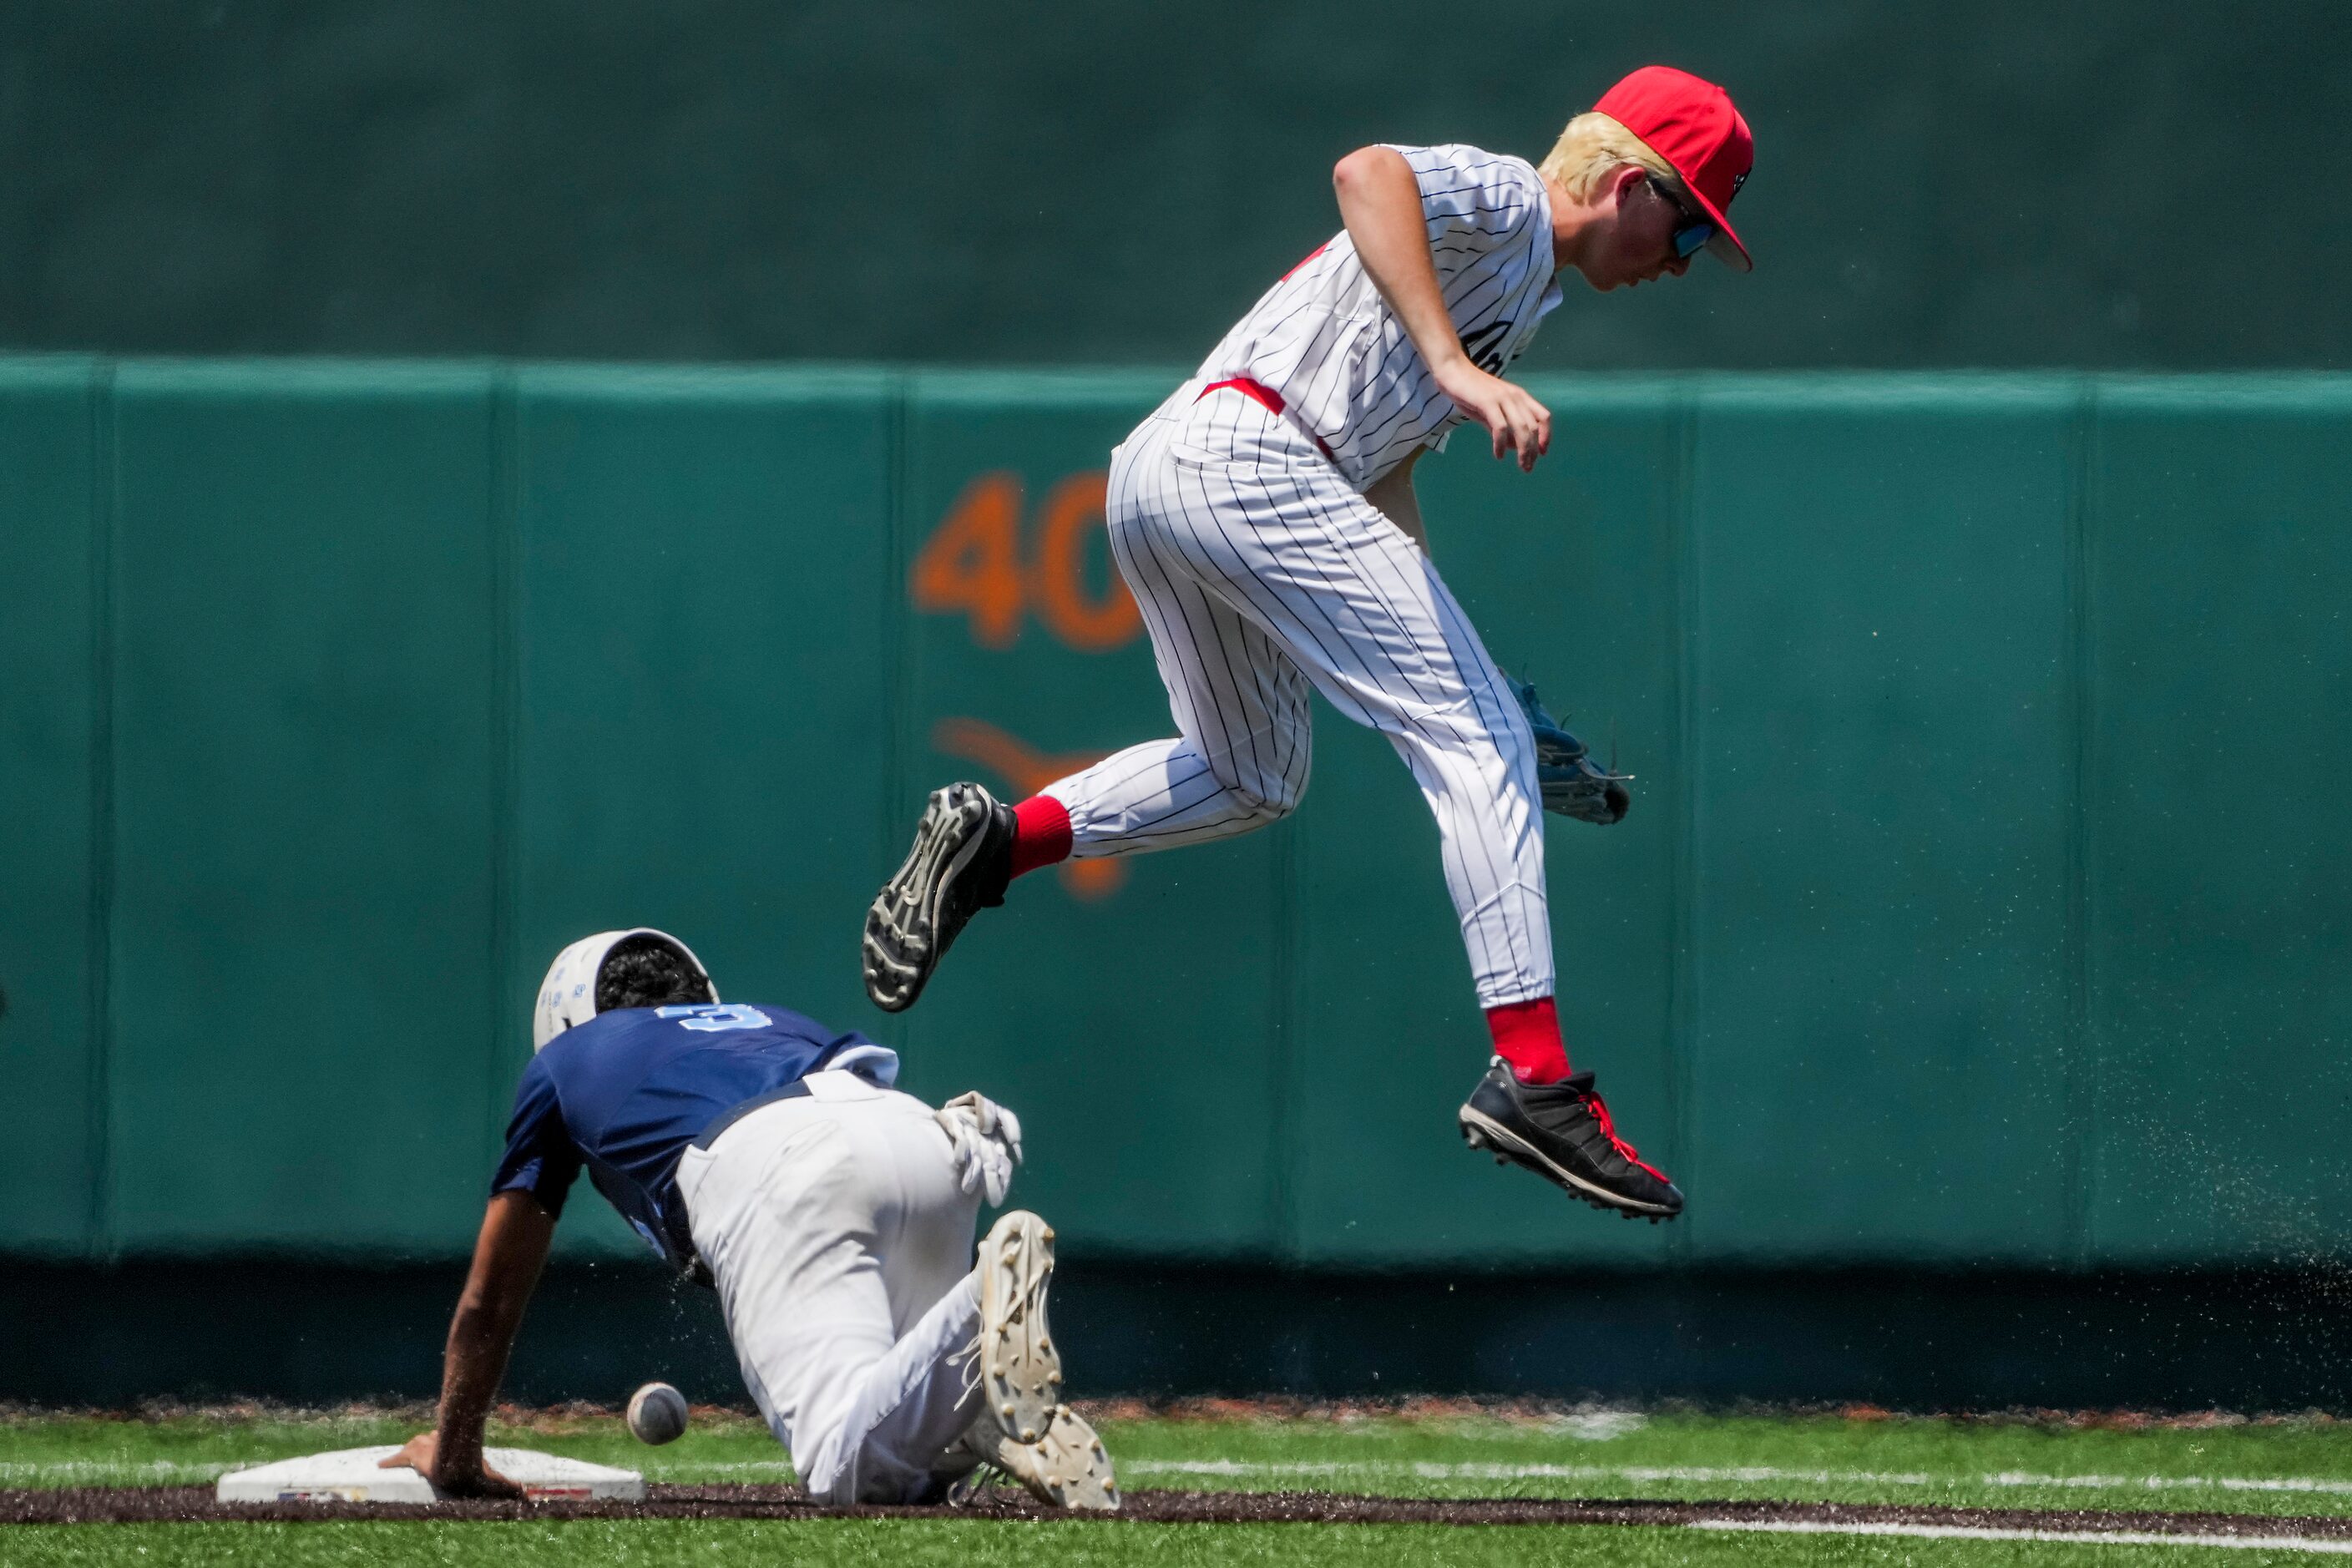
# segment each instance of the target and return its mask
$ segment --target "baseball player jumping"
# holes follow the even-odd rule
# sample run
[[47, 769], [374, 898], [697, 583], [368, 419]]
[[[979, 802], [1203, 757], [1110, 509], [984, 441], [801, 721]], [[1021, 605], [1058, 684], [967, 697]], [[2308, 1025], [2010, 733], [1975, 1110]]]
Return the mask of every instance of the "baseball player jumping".
[[1058, 1400], [1062, 1373], [1045, 1316], [1054, 1234], [1032, 1213], [1004, 1214], [971, 1257], [980, 1200], [1001, 1204], [1022, 1151], [1018, 1121], [975, 1093], [936, 1110], [893, 1088], [898, 1059], [891, 1050], [774, 1005], [720, 1005], [706, 973], [684, 943], [657, 931], [604, 931], [566, 947], [550, 970], [537, 1001], [533, 1044], [468, 1279], [449, 1331], [437, 1426], [383, 1463], [417, 1468], [446, 1496], [520, 1495], [483, 1463], [486, 1417], [571, 1184], [581, 1170], [659, 1255], [699, 1283], [715, 1285], [745, 1383], [812, 1496], [834, 1504], [938, 1501], [988, 1462], [1050, 1505], [1101, 1511], [1118, 1507], [1109, 1462], [1089, 1426]]
[[1012, 879], [1065, 858], [1124, 855], [1233, 837], [1293, 810], [1309, 776], [1309, 689], [1391, 741], [1431, 808], [1496, 1060], [1458, 1115], [1465, 1139], [1627, 1217], [1673, 1218], [1684, 1205], [1679, 1190], [1616, 1133], [1590, 1071], [1571, 1074], [1558, 1018], [1543, 859], [1542, 808], [1612, 824], [1630, 804], [1623, 787], [1499, 671], [1429, 558], [1411, 472], [1459, 424], [1475, 421], [1527, 471], [1549, 447], [1549, 411], [1502, 376], [1562, 296], [1554, 273], [1571, 268], [1600, 291], [1683, 274], [1702, 247], [1743, 271], [1750, 264], [1725, 214], [1752, 165], [1752, 136], [1723, 89], [1671, 68], [1637, 69], [1569, 124], [1542, 165], [1461, 145], [1362, 148], [1339, 162], [1333, 178], [1344, 229], [1282, 278], [1111, 458], [1106, 513], [1114, 558], [1143, 614], [1180, 734], [1123, 751], [1010, 807], [967, 782], [931, 794], [908, 858], [871, 906], [862, 944], [867, 993], [885, 1010], [910, 1006], [971, 914], [1000, 903]]

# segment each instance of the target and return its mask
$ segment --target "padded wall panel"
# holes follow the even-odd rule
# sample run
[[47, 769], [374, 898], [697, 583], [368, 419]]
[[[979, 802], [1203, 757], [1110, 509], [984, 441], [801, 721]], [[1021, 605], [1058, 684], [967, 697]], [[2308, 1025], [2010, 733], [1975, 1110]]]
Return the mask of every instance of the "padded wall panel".
[[112, 1130], [115, 1241], [125, 1247], [463, 1248], [479, 1216], [485, 1117], [480, 1089], [492, 994], [490, 375], [460, 367], [131, 364], [121, 367], [115, 392], [117, 685]]
[[1693, 885], [1691, 1245], [1699, 1257], [1755, 1258], [1941, 1258], [2038, 1262], [2061, 1258], [2070, 1238], [2065, 1079], [2067, 874], [2073, 773], [2066, 574], [2073, 390], [2063, 382], [1852, 379], [1726, 383], [1700, 395], [1693, 489]]
[[2344, 831], [2346, 783], [2352, 772], [2352, 392], [2337, 377], [2117, 383], [2101, 390], [2090, 481], [2093, 634], [2090, 951], [2097, 1059], [2098, 1142], [2092, 1208], [2095, 1255], [2111, 1261], [2298, 1261], [2346, 1253], [2352, 1169], [2341, 1156], [2352, 1130], [2352, 842]]
[[104, 552], [93, 549], [93, 415], [101, 371], [87, 360], [0, 362], [0, 1103], [9, 1110], [10, 1134], [0, 1142], [0, 1250], [78, 1251], [88, 1243], [104, 1140], [93, 1097], [101, 1085], [101, 1030], [93, 992], [93, 813], [103, 787], [91, 767], [105, 725], [98, 637]]
[[[495, 1119], [503, 1126], [515, 1078], [529, 1057], [530, 1001], [546, 965], [564, 943], [597, 930], [646, 924], [673, 931], [693, 946], [729, 1000], [776, 1002], [847, 1029], [873, 1022], [856, 966], [858, 924], [898, 814], [887, 810], [896, 610], [890, 563], [895, 381], [878, 373], [541, 370], [523, 372], [517, 386], [519, 753], [515, 786], [520, 870], [516, 944], [490, 1074]], [[560, 1234], [566, 1247], [642, 1252], [642, 1243], [584, 1185]]]

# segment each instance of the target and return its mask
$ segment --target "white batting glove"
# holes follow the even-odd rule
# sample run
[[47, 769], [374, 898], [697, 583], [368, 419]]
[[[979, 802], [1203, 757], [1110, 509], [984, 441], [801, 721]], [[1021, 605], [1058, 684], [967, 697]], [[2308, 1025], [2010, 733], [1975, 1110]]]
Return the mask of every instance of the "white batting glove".
[[982, 1194], [990, 1206], [1001, 1205], [1008, 1190], [1014, 1169], [1023, 1160], [1020, 1122], [1014, 1113], [972, 1090], [947, 1101], [934, 1115], [951, 1144], [951, 1163], [960, 1190], [968, 1194]]

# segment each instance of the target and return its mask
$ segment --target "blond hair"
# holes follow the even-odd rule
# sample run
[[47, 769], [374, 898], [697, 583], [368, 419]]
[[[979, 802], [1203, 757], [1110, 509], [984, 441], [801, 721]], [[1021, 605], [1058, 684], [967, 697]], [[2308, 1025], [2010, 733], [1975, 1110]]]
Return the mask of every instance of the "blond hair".
[[1614, 118], [1593, 110], [1572, 118], [1538, 170], [1546, 178], [1557, 181], [1575, 202], [1588, 201], [1596, 186], [1616, 168], [1631, 163], [1660, 178], [1678, 198], [1685, 195], [1682, 180], [1669, 163]]

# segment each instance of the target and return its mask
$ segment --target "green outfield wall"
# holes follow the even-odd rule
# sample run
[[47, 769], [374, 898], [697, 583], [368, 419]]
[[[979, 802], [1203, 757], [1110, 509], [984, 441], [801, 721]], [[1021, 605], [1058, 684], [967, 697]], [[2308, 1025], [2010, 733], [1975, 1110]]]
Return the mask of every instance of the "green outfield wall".
[[[1108, 451], [1175, 374], [621, 369], [480, 363], [218, 363], [0, 359], [0, 1250], [74, 1258], [290, 1250], [370, 1258], [453, 1257], [469, 1245], [544, 963], [576, 934], [644, 921], [686, 936], [731, 998], [782, 1001], [899, 1046], [917, 1092], [982, 1088], [1023, 1112], [1032, 1160], [1017, 1193], [1091, 1254], [1325, 1265], [2288, 1265], [2352, 1253], [2352, 850], [2339, 802], [2352, 766], [2352, 378], [1731, 375], [1536, 380], [1559, 435], [1531, 479], [1465, 442], [1421, 471], [1436, 558], [1502, 660], [1637, 776], [1634, 813], [1612, 831], [1554, 823], [1549, 852], [1564, 1020], [1629, 1133], [1691, 1194], [1676, 1226], [1620, 1226], [1465, 1152], [1451, 1124], [1484, 1044], [1424, 806], [1383, 742], [1319, 709], [1313, 785], [1288, 823], [1226, 845], [1039, 875], [970, 932], [919, 1010], [890, 1019], [862, 999], [856, 927], [931, 784], [967, 775], [1015, 794], [1168, 724], [1150, 652], [1103, 548], [1099, 479]], [[600, 1204], [577, 1204], [563, 1228], [586, 1255], [635, 1247]]]

